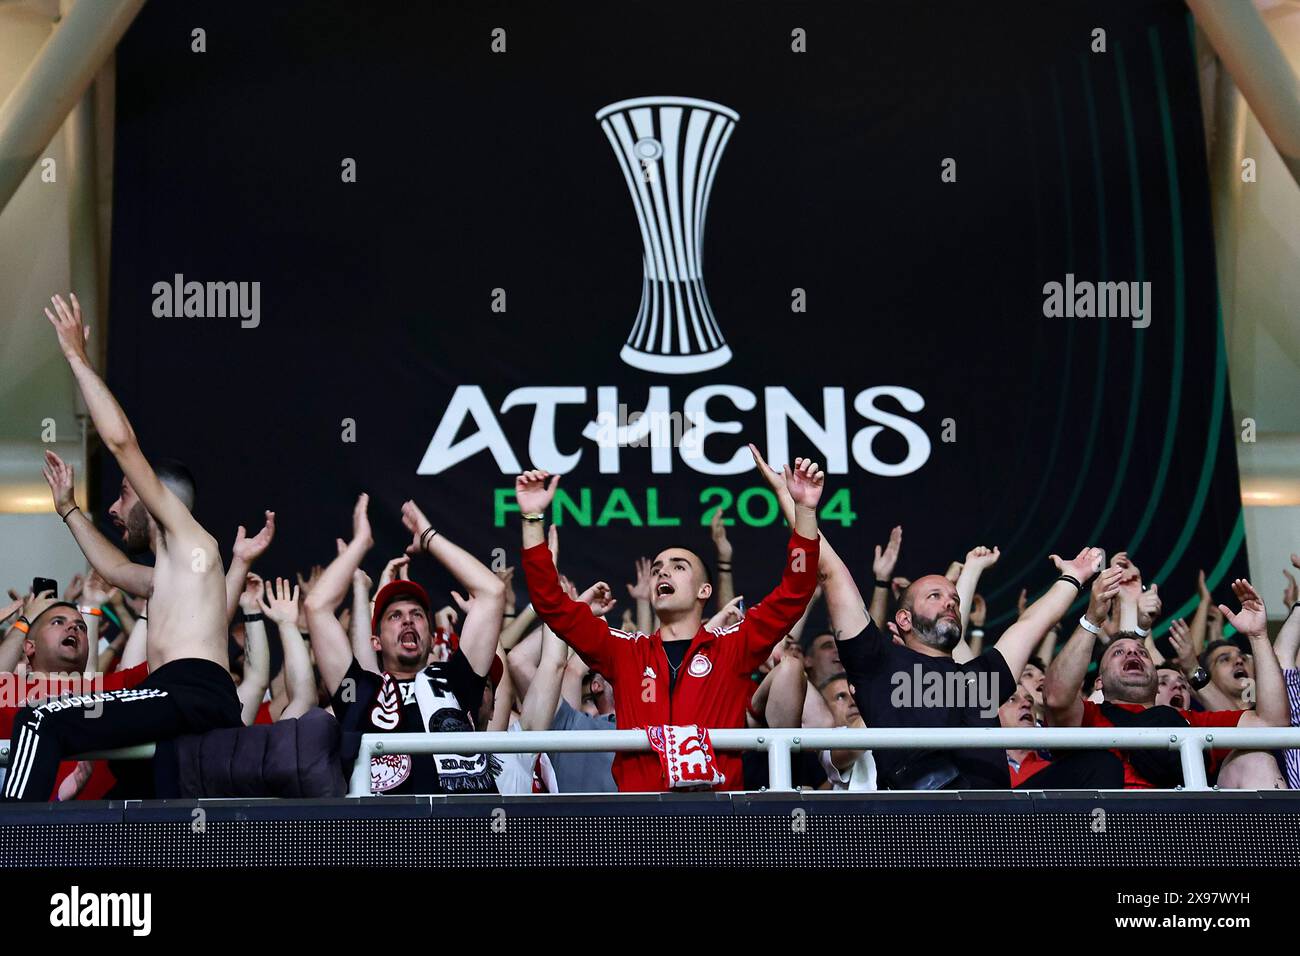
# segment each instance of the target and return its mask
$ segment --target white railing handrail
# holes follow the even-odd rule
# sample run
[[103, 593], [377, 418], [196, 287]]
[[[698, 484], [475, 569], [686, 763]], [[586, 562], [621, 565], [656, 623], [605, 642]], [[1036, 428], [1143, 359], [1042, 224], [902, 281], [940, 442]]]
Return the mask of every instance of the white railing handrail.
[[[782, 728], [709, 730], [711, 742], [718, 750], [758, 750], [768, 752], [769, 790], [792, 791], [790, 753], [801, 750], [858, 749], [1167, 749], [1180, 751], [1185, 790], [1208, 790], [1202, 755], [1204, 748], [1270, 750], [1300, 748], [1300, 727], [1002, 728], [960, 728]], [[349, 796], [367, 795], [370, 791], [369, 757], [380, 754], [435, 754], [578, 752], [647, 752], [652, 749], [644, 730], [602, 730], [364, 734], [349, 786]], [[75, 759], [150, 759], [155, 755], [155, 743], [78, 755]], [[9, 765], [10, 741], [0, 739], [0, 767]]]
[[[1300, 749], [1300, 727], [1250, 728], [1193, 727], [1145, 728], [965, 728], [782, 728], [709, 730], [710, 740], [718, 750], [762, 750], [768, 752], [769, 790], [792, 790], [790, 752], [808, 749], [1097, 749], [1179, 749], [1186, 790], [1209, 790], [1201, 753], [1207, 747], [1218, 749]], [[646, 752], [652, 749], [644, 730], [578, 731], [550, 731], [363, 734], [349, 789], [349, 796], [370, 794], [369, 757], [377, 754], [595, 752]]]

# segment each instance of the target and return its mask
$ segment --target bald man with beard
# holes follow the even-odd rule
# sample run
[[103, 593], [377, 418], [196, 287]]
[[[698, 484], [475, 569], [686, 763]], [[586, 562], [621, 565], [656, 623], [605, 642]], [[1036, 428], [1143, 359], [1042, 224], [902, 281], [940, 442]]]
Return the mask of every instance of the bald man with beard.
[[[1050, 556], [1061, 576], [989, 650], [962, 664], [952, 657], [963, 636], [957, 587], [943, 575], [927, 575], [915, 581], [903, 592], [893, 623], [902, 644], [889, 640], [865, 614], [860, 632], [847, 636], [837, 633], [838, 652], [867, 727], [998, 727], [998, 708], [1016, 691], [1019, 676], [1034, 649], [1101, 565], [1101, 550], [1087, 547], [1071, 560]], [[880, 750], [874, 751], [882, 789], [1009, 789], [1011, 782], [1005, 750]], [[1098, 787], [1119, 774], [1105, 767], [1084, 766], [1072, 762], [1058, 767], [1053, 787]]]

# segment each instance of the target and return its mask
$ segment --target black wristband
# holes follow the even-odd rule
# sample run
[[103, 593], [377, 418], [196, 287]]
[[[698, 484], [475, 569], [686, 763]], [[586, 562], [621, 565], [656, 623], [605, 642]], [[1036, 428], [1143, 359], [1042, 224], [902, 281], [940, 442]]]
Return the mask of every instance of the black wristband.
[[66, 523], [67, 518], [74, 510], [79, 510], [79, 506], [75, 505], [75, 504], [59, 517]]
[[264, 614], [260, 612], [256, 612], [251, 614], [245, 612], [243, 615], [243, 619], [245, 623], [260, 621], [264, 621]]
[[1057, 581], [1065, 581], [1075, 586], [1080, 591], [1084, 590], [1081, 582], [1071, 575], [1065, 574], [1061, 574]]
[[435, 536], [439, 533], [431, 526], [425, 529], [420, 538], [420, 546], [421, 550], [426, 550], [427, 546], [427, 538], [431, 536]]
[[874, 583], [875, 587], [882, 588], [888, 590], [892, 589], [892, 582], [880, 579], [875, 579]]

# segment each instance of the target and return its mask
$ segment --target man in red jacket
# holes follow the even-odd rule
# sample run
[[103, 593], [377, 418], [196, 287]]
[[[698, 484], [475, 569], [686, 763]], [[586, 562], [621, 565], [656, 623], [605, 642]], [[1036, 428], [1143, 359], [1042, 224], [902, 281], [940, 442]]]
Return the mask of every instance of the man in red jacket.
[[[550, 506], [559, 478], [540, 471], [527, 471], [516, 479], [516, 496], [523, 520], [523, 564], [533, 607], [542, 620], [613, 686], [618, 729], [694, 724], [704, 729], [745, 727], [746, 704], [755, 689], [750, 676], [802, 615], [816, 587], [819, 549], [816, 513], [825, 475], [813, 461], [796, 458], [794, 470], [784, 467], [784, 480], [795, 503], [795, 521], [781, 583], [761, 603], [752, 607], [741, 623], [713, 632], [703, 628], [703, 611], [712, 593], [711, 573], [698, 555], [686, 548], [670, 548], [659, 553], [652, 564], [652, 603], [661, 625], [653, 635], [620, 631], [594, 615], [589, 606], [564, 595], [545, 537], [544, 512]], [[659, 760], [654, 752], [617, 752], [611, 770], [620, 791], [661, 791], [666, 788]], [[717, 767], [726, 779], [717, 789], [744, 789], [739, 753], [716, 752]]]

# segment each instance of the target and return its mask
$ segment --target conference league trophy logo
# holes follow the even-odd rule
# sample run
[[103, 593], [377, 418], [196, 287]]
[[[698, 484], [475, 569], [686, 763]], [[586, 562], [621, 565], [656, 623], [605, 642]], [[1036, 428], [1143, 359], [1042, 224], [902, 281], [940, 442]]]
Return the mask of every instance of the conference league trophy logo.
[[[712, 418], [707, 409], [712, 398], [724, 397], [738, 413], [756, 410], [751, 420], [765, 423], [765, 446], [775, 463], [788, 459], [791, 428], [798, 428], [814, 443], [830, 474], [849, 474], [851, 461], [868, 474], [895, 477], [914, 473], [929, 459], [932, 444], [922, 426], [892, 406], [914, 415], [925, 408], [924, 396], [902, 385], [868, 385], [853, 392], [838, 384], [820, 387], [822, 407], [806, 407], [787, 385], [764, 385], [754, 376], [739, 384], [698, 380], [678, 396], [663, 380], [641, 383], [537, 385], [521, 374], [519, 381], [499, 380], [488, 386], [461, 382], [447, 401], [417, 469], [419, 475], [439, 475], [475, 456], [489, 454], [497, 473], [512, 477], [528, 466], [559, 474], [595, 467], [600, 478], [594, 487], [567, 486], [555, 503], [582, 526], [604, 527], [611, 523], [678, 525], [682, 518], [660, 513], [659, 487], [644, 485], [644, 512], [629, 498], [643, 481], [636, 470], [647, 466], [651, 476], [673, 476], [677, 461], [698, 475], [736, 475], [752, 470], [752, 460], [743, 448], [720, 460], [706, 454], [707, 438], [715, 433], [737, 433], [748, 427], [738, 420]], [[703, 251], [706, 216], [717, 170], [740, 115], [725, 105], [695, 97], [657, 96], [621, 100], [600, 108], [594, 115], [613, 149], [633, 203], [643, 247], [642, 299], [620, 357], [628, 365], [659, 376], [707, 372], [725, 366], [733, 358], [704, 286]], [[523, 460], [498, 416], [530, 406], [533, 410]], [[508, 513], [518, 510], [510, 481], [494, 489], [494, 526], [504, 527]], [[889, 429], [907, 445], [903, 460], [881, 460], [875, 449], [876, 437]], [[704, 514], [732, 502], [732, 491], [714, 486], [699, 492]], [[560, 428], [560, 407], [584, 407], [589, 418], [577, 433]], [[822, 508], [848, 525], [853, 521], [847, 487]], [[748, 502], [767, 489], [754, 487], [733, 498], [739, 519], [759, 525], [766, 523], [745, 517]], [[651, 454], [632, 465], [623, 449], [648, 447]], [[848, 414], [850, 408], [867, 423], [850, 432]]]
[[717, 323], [703, 283], [703, 238], [709, 199], [720, 158], [740, 116], [735, 111], [718, 103], [687, 97], [659, 96], [623, 100], [604, 107], [595, 114], [613, 148], [631, 194], [643, 243], [643, 295], [633, 328], [619, 356], [629, 365], [652, 372], [678, 374], [705, 371], [723, 366], [732, 356]]

